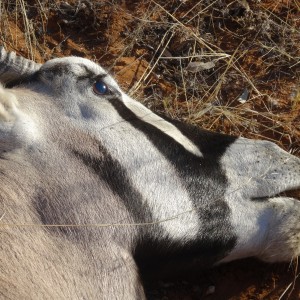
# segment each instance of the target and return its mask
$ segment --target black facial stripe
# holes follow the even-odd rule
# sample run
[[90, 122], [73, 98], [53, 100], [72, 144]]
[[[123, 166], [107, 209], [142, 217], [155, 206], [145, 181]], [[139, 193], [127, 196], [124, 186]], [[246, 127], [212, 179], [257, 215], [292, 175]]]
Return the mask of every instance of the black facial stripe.
[[[204, 158], [200, 158], [187, 150], [180, 144], [171, 137], [152, 125], [138, 118], [119, 98], [109, 100], [122, 118], [131, 124], [135, 128], [143, 133], [152, 143], [173, 165], [177, 169], [179, 177], [181, 178], [198, 213], [202, 227], [199, 233], [199, 239], [190, 246], [190, 252], [194, 248], [200, 253], [209, 257], [213, 256], [218, 257], [223, 256], [235, 246], [236, 242], [236, 238], [229, 220], [230, 210], [224, 199], [224, 195], [227, 183], [226, 177], [222, 172], [218, 159], [221, 156], [222, 152], [215, 151], [215, 155], [210, 156], [208, 155]], [[143, 250], [139, 255], [144, 255], [144, 246], [140, 246]], [[208, 140], [213, 139], [209, 135]], [[165, 242], [169, 245], [169, 240]], [[200, 137], [203, 134], [198, 133]], [[206, 149], [207, 154], [209, 149]]]
[[110, 188], [123, 202], [128, 211], [131, 213], [135, 223], [149, 222], [153, 221], [151, 211], [147, 204], [147, 201], [144, 199], [142, 194], [133, 187], [128, 176], [126, 171], [120, 164], [117, 160], [113, 159], [106, 149], [101, 145], [99, 145], [99, 153], [101, 153], [101, 157], [94, 157], [89, 154], [80, 152], [76, 150], [72, 150], [73, 154], [80, 160], [90, 169], [102, 180], [105, 181]]
[[[119, 162], [112, 158], [105, 148], [96, 141], [99, 148], [99, 156], [96, 157], [73, 149], [70, 150], [76, 157], [80, 161], [97, 175], [101, 181], [99, 184], [106, 182], [112, 192], [120, 198], [133, 219], [133, 223], [144, 223], [153, 221], [152, 214], [147, 202], [141, 193], [133, 187], [125, 169], [121, 166]], [[57, 187], [50, 193], [45, 190], [38, 190], [35, 199], [34, 205], [42, 223], [46, 225], [57, 224], [72, 224], [76, 220], [77, 208], [75, 199], [70, 199], [68, 195], [64, 195], [65, 191], [59, 187]], [[60, 227], [48, 228], [54, 232], [58, 231], [72, 240], [81, 240], [88, 231], [79, 228], [65, 227]], [[147, 238], [151, 238], [151, 232], [160, 233], [159, 225], [152, 225], [150, 226], [136, 226], [140, 236], [143, 236]], [[87, 209], [93, 209], [93, 203], [85, 198]], [[121, 222], [128, 222], [120, 219], [114, 221]], [[106, 195], [99, 195], [100, 199]], [[99, 215], [106, 212], [99, 211]], [[96, 202], [96, 199], [91, 200]]]
[[[151, 210], [148, 205], [142, 194], [133, 187], [125, 169], [120, 164], [117, 160], [113, 159], [106, 149], [101, 145], [99, 145], [99, 149], [104, 158], [93, 157], [87, 154], [76, 151], [73, 151], [77, 158], [81, 160], [86, 166], [94, 171], [100, 179], [105, 181], [112, 191], [119, 196], [125, 206], [132, 217], [135, 223], [145, 223], [153, 221]], [[156, 236], [164, 236], [162, 229], [159, 224], [155, 224], [151, 225], [140, 226], [136, 227], [138, 231], [138, 237], [136, 238], [134, 247], [138, 247], [140, 246], [148, 248], [148, 245], [154, 246], [157, 249], [161, 248], [162, 242], [157, 240]]]
[[[213, 223], [216, 227], [211, 228], [206, 233], [208, 236], [213, 237], [212, 241], [195, 240], [190, 242], [188, 246], [183, 242], [175, 242], [170, 238], [166, 238], [159, 224], [155, 225], [139, 227], [140, 238], [137, 240], [137, 244], [135, 250], [135, 257], [138, 263], [141, 267], [145, 267], [149, 263], [153, 263], [152, 258], [158, 263], [166, 260], [165, 254], [170, 259], [179, 259], [185, 262], [193, 255], [197, 256], [201, 262], [200, 256], [206, 262], [202, 265], [211, 265], [220, 254], [218, 251], [219, 247], [222, 249], [224, 248], [222, 241], [214, 240], [216, 234], [212, 231], [217, 231], [220, 225]], [[147, 222], [153, 221], [151, 211], [142, 195], [132, 186], [125, 169], [121, 166], [119, 162], [112, 158], [108, 152], [103, 146], [99, 145], [100, 152], [104, 158], [93, 157], [88, 154], [78, 152], [74, 150], [73, 152], [88, 168], [92, 169], [97, 176], [106, 182], [112, 191], [121, 198], [127, 209], [133, 217], [136, 223]], [[206, 216], [204, 222], [211, 222], [210, 218], [214, 216], [213, 206], [211, 215]], [[150, 260], [145, 264], [145, 258]], [[224, 206], [223, 202], [219, 205]]]
[[200, 149], [204, 156], [208, 155], [212, 155], [217, 158], [220, 158], [224, 154], [226, 150], [230, 145], [236, 141], [237, 137], [222, 134], [201, 129], [201, 130], [197, 127], [193, 125], [174, 120], [164, 116], [160, 116], [174, 125], [179, 131], [196, 145]]

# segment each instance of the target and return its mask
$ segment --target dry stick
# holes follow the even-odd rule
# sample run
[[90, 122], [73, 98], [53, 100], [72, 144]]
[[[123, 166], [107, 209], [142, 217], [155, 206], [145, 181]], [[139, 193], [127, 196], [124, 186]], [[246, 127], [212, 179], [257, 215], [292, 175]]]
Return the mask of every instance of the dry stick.
[[[195, 208], [188, 210], [182, 212], [161, 220], [149, 222], [135, 223], [104, 223], [82, 224], [46, 224], [24, 223], [0, 223], [0, 228], [3, 227], [59, 227], [71, 227], [75, 228], [79, 227], [88, 228], [94, 227], [99, 228], [111, 227], [140, 226], [146, 226], [159, 224], [174, 220], [181, 216], [192, 212], [197, 210], [198, 209], [196, 206]], [[246, 183], [240, 186], [233, 190], [230, 194], [232, 194], [247, 186], [252, 183], [252, 177], [249, 177]], [[271, 167], [271, 166], [265, 170], [265, 174], [261, 174], [262, 179], [267, 173]], [[5, 211], [0, 220], [1, 222], [2, 217], [3, 217], [5, 213]], [[221, 197], [220, 197], [215, 200], [221, 199]], [[244, 142], [239, 142], [242, 143]]]
[[[45, 23], [48, 24], [48, 19], [47, 8], [45, 7], [45, 2], [43, 3], [41, 3], [41, 0], [37, 0], [38, 4], [40, 8], [41, 22], [43, 33], [47, 32], [46, 31], [46, 28]], [[45, 48], [46, 44], [45, 35], [43, 38], [43, 44]], [[42, 50], [38, 42], [37, 45], [38, 45], [40, 50]], [[47, 6], [48, 4], [48, 3], [46, 4]], [[49, 11], [49, 6], [48, 9]]]
[[238, 52], [239, 48], [243, 42], [243, 40], [238, 47], [237, 47], [232, 55], [229, 60], [225, 70], [224, 71], [221, 75], [219, 79], [218, 78], [218, 83], [216, 87], [210, 96], [208, 100], [208, 102], [211, 102], [211, 99], [214, 99], [221, 88], [222, 82], [230, 67], [231, 66], [237, 52]]
[[154, 225], [170, 221], [176, 219], [182, 215], [189, 213], [195, 210], [196, 209], [191, 209], [191, 210], [183, 212], [166, 219], [157, 221], [150, 222], [136, 223], [108, 223], [100, 224], [102, 223], [81, 224], [46, 224], [24, 223], [0, 223], [0, 228], [3, 227], [57, 227], [62, 227], [79, 228], [77, 227], [84, 228], [89, 228], [94, 227], [99, 228], [112, 227], [143, 226]]
[[[233, 65], [234, 69], [240, 73], [247, 81], [253, 89], [257, 93], [259, 97], [264, 96], [268, 96], [268, 95], [259, 91], [254, 84], [247, 74], [240, 65], [238, 66], [237, 67], [234, 63]], [[257, 113], [259, 112], [255, 111], [248, 109], [247, 111], [258, 114], [268, 119], [269, 120], [274, 121], [275, 119], [276, 124], [280, 125], [278, 126], [283, 126], [283, 123], [277, 120], [276, 115], [272, 114], [271, 117], [269, 117], [262, 113]], [[275, 131], [277, 130], [270, 128], [275, 132], [280, 133], [279, 131]], [[269, 127], [263, 126], [267, 128]], [[269, 113], [271, 113], [270, 111]]]
[[[0, 223], [0, 228], [3, 227], [76, 227], [74, 228], [81, 227], [86, 228], [95, 227], [99, 228], [100, 227], [104, 228], [106, 227], [139, 226], [146, 226], [159, 224], [174, 220], [181, 216], [192, 212], [197, 210], [197, 206], [195, 208], [188, 210], [182, 212], [161, 220], [151, 222], [135, 223], [105, 223], [83, 224], [46, 224], [24, 223]], [[251, 184], [252, 178], [251, 176], [246, 183], [232, 191], [231, 193], [234, 193], [238, 191], [242, 188], [250, 184]], [[1, 220], [5, 214], [5, 211], [0, 220], [1, 222]], [[220, 197], [221, 198], [217, 198], [217, 200], [222, 198]], [[268, 170], [267, 168], [266, 173]]]
[[[222, 83], [220, 79], [222, 79], [225, 75], [229, 68], [230, 63], [232, 63], [233, 67], [235, 67], [235, 62], [247, 53], [246, 52], [245, 50], [239, 57], [235, 59], [235, 55], [242, 44], [244, 40], [239, 44], [239, 45], [235, 51], [232, 55], [224, 54], [228, 57], [230, 57], [230, 59], [227, 65], [226, 69], [221, 76], [219, 80], [219, 82], [217, 86], [215, 87], [214, 91], [212, 91], [213, 87], [212, 85], [204, 94], [202, 98], [205, 98], [209, 93], [210, 95], [206, 103], [211, 101], [212, 95], [215, 96], [216, 93], [220, 90], [220, 86]], [[219, 90], [216, 92], [216, 89], [219, 88]], [[234, 58], [234, 62], [233, 60]], [[255, 89], [256, 91], [256, 88]]]
[[202, 1], [200, 1], [194, 5], [191, 9], [182, 16], [182, 18], [185, 18], [190, 12], [194, 11], [194, 10], [198, 5], [202, 4]]
[[221, 51], [221, 49], [215, 45], [213, 45], [209, 43], [205, 41], [194, 33], [191, 29], [187, 27], [175, 17], [159, 4], [153, 0], [151, 1], [160, 8], [169, 16], [176, 22], [180, 25], [192, 35], [200, 44], [204, 46], [209, 50], [214, 53], [216, 52], [208, 45], [208, 44], [212, 45], [212, 46]]
[[[286, 293], [292, 285], [292, 288], [287, 297], [288, 300], [291, 295], [292, 291], [293, 291], [295, 286], [296, 280], [300, 274], [299, 272], [299, 274], [295, 276], [293, 281], [288, 285], [284, 291], [280, 296], [278, 299], [279, 300], [281, 300]], [[297, 260], [297, 268], [298, 266], [298, 258]]]
[[300, 64], [300, 58], [299, 61], [298, 61], [294, 64], [289, 67], [290, 68], [292, 68], [299, 64]]
[[[203, 13], [209, 8], [217, 2], [220, 0], [215, 0], [215, 1], [211, 3], [211, 4], [207, 6], [202, 10], [195, 15], [190, 19], [186, 22], [188, 23], [194, 19], [195, 18], [202, 13]], [[186, 15], [185, 13], [184, 18]]]
[[[152, 1], [152, 2], [165, 12], [168, 15], [176, 22], [191, 33], [194, 38], [201, 44], [203, 45], [217, 56], [220, 56], [221, 54], [215, 52], [211, 47], [207, 45], [204, 40], [198, 37], [192, 30], [188, 28], [176, 18], [166, 10], [159, 4], [154, 1]], [[139, 80], [134, 86], [131, 90], [130, 92], [131, 96], [133, 94], [139, 89], [141, 81], [147, 79], [161, 57], [161, 54], [160, 56], [157, 60], [154, 65], [148, 73], [144, 79], [144, 77], [147, 71], [148, 71], [148, 67], [142, 76]], [[166, 48], [171, 39], [171, 37], [161, 53], [162, 54]], [[160, 46], [164, 40], [166, 36], [166, 34], [165, 34], [162, 41], [159, 46], [156, 52], [156, 54]], [[223, 55], [224, 57], [228, 56], [230, 56], [224, 53]], [[174, 27], [172, 27], [166, 32], [168, 32]], [[216, 49], [220, 50], [217, 46]], [[173, 35], [175, 33], [172, 33], [172, 37]], [[151, 60], [150, 65], [152, 61], [153, 60]]]
[[[296, 29], [296, 27], [291, 25], [279, 17], [271, 11], [268, 9], [262, 6], [261, 8], [270, 13], [274, 18], [278, 20], [285, 25], [291, 29], [292, 29], [298, 33], [299, 35], [300, 33], [300, 31]], [[299, 7], [297, 1], [295, 1], [295, 2], [299, 9], [300, 9], [300, 5]], [[270, 19], [269, 17], [268, 15], [268, 19]], [[275, 21], [274, 22], [275, 24]]]
[[[239, 64], [238, 65], [238, 60], [240, 59], [248, 53], [248, 50], [244, 50], [239, 57], [235, 60], [233, 64], [232, 64], [236, 71], [238, 71], [242, 77], [244, 77], [249, 84], [250, 82], [250, 85], [255, 92], [259, 95], [262, 96], [261, 92], [259, 91], [258, 90], [252, 82], [249, 77]], [[245, 38], [243, 38], [243, 39], [239, 45], [238, 48], [240, 47], [243, 42], [244, 42]], [[236, 64], [237, 62], [238, 66], [237, 68]]]
[[244, 77], [251, 86], [256, 93], [260, 96], [263, 96], [268, 94], [263, 94], [258, 90], [249, 77], [240, 65], [239, 64], [239, 69], [234, 63], [233, 65], [234, 69], [239, 72], [242, 76], [243, 77]]
[[141, 82], [146, 80], [149, 76], [157, 64], [162, 55], [170, 42], [174, 34], [174, 31], [172, 32], [170, 37], [167, 42], [160, 54], [158, 58], [153, 65], [149, 71], [149, 67], [151, 63], [154, 59], [155, 55], [158, 51], [165, 40], [167, 36], [167, 34], [175, 27], [174, 26], [170, 27], [164, 35], [163, 39], [162, 40], [158, 46], [156, 51], [152, 59], [141, 77], [138, 81], [133, 87], [128, 94], [133, 95], [140, 87]]
[[[18, 9], [17, 0], [16, 3], [16, 7], [15, 22], [15, 39], [16, 48], [18, 47], [18, 43], [17, 45], [18, 39], [17, 30], [18, 16], [19, 12], [18, 14]], [[13, 37], [13, 36], [11, 33], [12, 41], [14, 40]], [[10, 28], [9, 24], [8, 27], [10, 32], [11, 31]]]
[[188, 114], [190, 119], [191, 114], [189, 105], [188, 98], [186, 90], [186, 83], [184, 79], [182, 65], [182, 61], [180, 58], [179, 62], [180, 62], [181, 78], [183, 86], [184, 93], [185, 97], [185, 99], [187, 106]]
[[6, 40], [1, 36], [0, 37], [0, 41], [1, 41], [8, 46], [15, 52], [17, 53], [15, 54], [20, 54], [19, 50], [14, 46]]
[[[300, 31], [297, 30], [296, 27], [291, 25], [279, 17], [271, 11], [269, 9], [262, 7], [262, 9], [264, 9], [271, 15], [276, 19], [278, 20], [286, 26], [288, 27], [299, 34], [300, 34]], [[282, 51], [281, 52], [279, 48], [278, 49], [277, 51], [281, 54], [286, 56], [290, 59], [294, 58], [287, 53]], [[293, 65], [289, 67], [291, 68], [300, 63], [300, 59], [299, 61]], [[299, 10], [300, 8], [300, 7], [296, 0], [295, 3]], [[261, 44], [262, 47], [266, 47], [267, 49], [267, 46]], [[275, 24], [275, 21], [274, 22]]]
[[[161, 22], [149, 20], [154, 13], [156, 8], [153, 8], [151, 11], [148, 5], [147, 10], [144, 14], [145, 15], [143, 18], [139, 18], [130, 14], [134, 19], [141, 21], [145, 23], [156, 23], [154, 24], [164, 23], [165, 25], [165, 22]], [[126, 49], [130, 47], [128, 44], [120, 54], [115, 60], [116, 61], [120, 58], [121, 58], [124, 53], [125, 53]], [[144, 28], [143, 27], [143, 24], [140, 24], [134, 33], [137, 34], [139, 34], [140, 29]], [[133, 91], [132, 91], [135, 86], [135, 85], [128, 91], [126, 92], [131, 93], [131, 95], [137, 91], [137, 89], [136, 89]], [[155, 55], [159, 49], [160, 48], [157, 48], [153, 57], [149, 64], [151, 64], [154, 59]], [[149, 68], [148, 66], [142, 76], [143, 77]], [[123, 39], [124, 43], [130, 37], [127, 37]], [[122, 12], [126, 12], [123, 8], [122, 10], [121, 8]], [[162, 38], [165, 39], [165, 36]], [[161, 42], [160, 46], [162, 44]]]
[[261, 48], [263, 48], [269, 51], [265, 53], [265, 54], [260, 57], [263, 58], [268, 55], [271, 51], [275, 51], [279, 53], [281, 55], [286, 57], [290, 60], [295, 59], [295, 57], [284, 51], [279, 47], [277, 45], [272, 47], [266, 45], [259, 41], [258, 42]]
[[[286, 293], [293, 283], [295, 281], [292, 282], [288, 285], [284, 291], [278, 299], [279, 300], [281, 300]], [[297, 278], [299, 275], [298, 273]], [[288, 296], [289, 298], [290, 293]]]
[[221, 60], [219, 59], [224, 59], [230, 57], [231, 55], [224, 53], [215, 53], [211, 54], [210, 53], [206, 54], [193, 55], [187, 56], [162, 56], [161, 59], [175, 60], [180, 59], [191, 59], [196, 58], [213, 57], [219, 57], [216, 59], [214, 59], [214, 61]]
[[[122, 50], [115, 59], [113, 64], [110, 66], [109, 71], [111, 71], [116, 64], [117, 61], [122, 57], [124, 57], [124, 54], [129, 47], [134, 43], [132, 38], [132, 34], [124, 38], [122, 41], [124, 43], [124, 47]], [[141, 19], [138, 18], [129, 13], [125, 10], [122, 8], [119, 7], [115, 9], [117, 12], [120, 11], [123, 13], [127, 13], [125, 14], [131, 16], [135, 19], [145, 22], [152, 22], [149, 20]], [[143, 23], [139, 23], [138, 27], [135, 29], [134, 34], [135, 36], [140, 34], [140, 31], [143, 27]], [[148, 18], [150, 19], [151, 14], [153, 14], [153, 12], [148, 10], [150, 9], [148, 7], [147, 9], [144, 13], [146, 19]], [[105, 53], [103, 54], [104, 56], [106, 52], [109, 52], [109, 45], [113, 44], [112, 40], [110, 39], [109, 39], [107, 44]], [[126, 45], [125, 47], [125, 41], [126, 43], [128, 39], [130, 41]], [[101, 57], [98, 59], [101, 60]], [[119, 73], [114, 73], [117, 74]], [[130, 39], [131, 37], [131, 41]]]
[[[220, 112], [219, 116], [218, 116], [210, 126], [209, 128], [210, 130], [213, 126], [219, 119], [222, 115], [225, 115], [230, 122], [234, 125], [230, 117], [231, 116], [235, 117], [235, 119], [239, 119], [241, 123], [242, 122], [249, 123], [249, 119], [245, 117], [239, 116], [233, 113], [229, 113], [232, 111], [236, 111], [240, 110], [240, 107], [236, 107], [216, 106], [207, 107], [205, 113], [208, 111], [213, 108], [215, 110]], [[252, 123], [255, 126], [259, 125], [263, 128], [267, 130], [274, 130], [272, 131], [278, 134], [282, 134], [283, 133], [277, 130], [275, 125], [283, 127], [284, 125], [285, 124], [278, 120], [276, 120], [276, 125], [274, 124], [274, 126], [270, 127], [266, 125], [260, 123], [256, 121]], [[275, 120], [277, 116], [269, 112], [269, 113], [259, 113], [256, 111], [250, 109], [246, 109], [245, 112], [249, 112], [254, 114], [255, 115], [259, 115], [264, 118], [270, 121], [274, 121]], [[276, 143], [279, 141], [268, 137], [268, 140], [272, 141]], [[258, 137], [267, 138], [263, 136], [256, 133], [256, 136]], [[270, 116], [266, 115], [270, 114]]]
[[68, 35], [64, 37], [65, 38], [61, 40], [57, 45], [53, 46], [53, 48], [51, 50], [51, 55], [53, 55], [54, 50], [58, 48], [64, 43], [72, 36], [70, 35]]
[[30, 36], [30, 30], [29, 21], [26, 12], [24, 0], [19, 0], [19, 1], [22, 11], [23, 18], [25, 30], [25, 36], [29, 37], [28, 38], [27, 40], [26, 38], [26, 42], [28, 42], [28, 48], [31, 61], [32, 60], [34, 60], [33, 49], [33, 48]]
[[[275, 133], [282, 135], [282, 132], [278, 130], [276, 130], [276, 126], [281, 126], [282, 128], [285, 124], [282, 122], [276, 120], [276, 125], [274, 123], [274, 126], [270, 126], [272, 127], [263, 124], [256, 121], [252, 124], [255, 126], [255, 125], [259, 125], [266, 130], [271, 130]], [[264, 113], [259, 113], [256, 111], [249, 109], [247, 109], [247, 112], [253, 113], [255, 115], [259, 115], [264, 118], [270, 121], [274, 121], [275, 117], [276, 119], [276, 115], [274, 115], [274, 119], [271, 117], [266, 116]], [[226, 107], [222, 108], [223, 107], [217, 107], [217, 106], [213, 108], [215, 109], [219, 109], [221, 112], [221, 113], [225, 114], [228, 120], [231, 121], [228, 114], [224, 113], [224, 111], [234, 110], [238, 110], [238, 108], [230, 107], [231, 108]], [[237, 117], [234, 115], [235, 117], [240, 119], [240, 121], [249, 122], [249, 119], [241, 116]], [[273, 139], [267, 136], [268, 140], [275, 142], [273, 143], [278, 143], [278, 140]], [[258, 137], [260, 137], [266, 139], [266, 137], [261, 135], [257, 133], [254, 134]], [[210, 128], [213, 126], [216, 121], [214, 121]]]
[[[235, 65], [236, 62], [248, 52], [246, 51], [245, 51], [240, 55], [236, 58], [234, 57], [239, 48], [243, 42], [244, 41], [242, 41], [236, 50], [232, 55], [224, 54], [224, 57], [221, 57], [217, 59], [217, 60], [225, 58], [225, 55], [228, 57], [231, 57], [230, 61], [228, 62], [226, 70], [225, 70], [221, 76], [221, 80], [224, 77], [229, 68], [231, 62], [234, 68], [237, 69], [237, 68]], [[206, 101], [206, 103], [211, 101], [212, 96], [211, 95], [215, 95], [218, 91], [216, 91], [220, 85], [222, 83], [220, 79], [219, 82], [217, 86], [213, 92], [211, 92], [213, 86], [212, 86], [207, 90], [203, 96], [203, 98], [210, 93], [211, 93], [208, 99], [208, 101]], [[261, 95], [261, 94], [247, 76], [246, 74], [244, 75], [239, 69], [239, 74], [240, 72], [243, 77], [246, 77], [250, 84], [257, 93]], [[216, 108], [216, 106], [212, 106], [210, 108], [206, 108], [204, 109], [208, 111], [212, 108]], [[212, 127], [214, 123], [210, 126], [210, 128]], [[199, 104], [195, 106], [197, 107], [200, 103], [197, 103]], [[215, 122], [217, 121], [216, 119]]]
[[292, 287], [288, 295], [288, 299], [290, 298], [291, 294], [293, 291], [295, 287], [297, 276], [296, 274], [298, 270], [298, 257], [296, 257], [295, 262], [296, 260], [296, 264], [295, 269], [293, 282]]
[[175, 14], [184, 3], [186, 1], [180, 1], [181, 3], [174, 9], [173, 13]]

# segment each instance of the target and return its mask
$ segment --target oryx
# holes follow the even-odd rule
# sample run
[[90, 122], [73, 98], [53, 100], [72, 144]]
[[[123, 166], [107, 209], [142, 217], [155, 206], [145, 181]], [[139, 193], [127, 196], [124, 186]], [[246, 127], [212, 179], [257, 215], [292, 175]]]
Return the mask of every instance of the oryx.
[[77, 57], [53, 59], [41, 65], [7, 52], [1, 47], [0, 57], [0, 140], [0, 299], [141, 299], [145, 298], [138, 268], [148, 266], [155, 262], [171, 267], [174, 262], [183, 268], [192, 264], [197, 269], [253, 255], [267, 262], [288, 261], [300, 254], [300, 202], [296, 199], [282, 196], [282, 192], [300, 188], [300, 159], [282, 150], [273, 143], [213, 133], [180, 122], [162, 118], [125, 94], [105, 70], [89, 60]]

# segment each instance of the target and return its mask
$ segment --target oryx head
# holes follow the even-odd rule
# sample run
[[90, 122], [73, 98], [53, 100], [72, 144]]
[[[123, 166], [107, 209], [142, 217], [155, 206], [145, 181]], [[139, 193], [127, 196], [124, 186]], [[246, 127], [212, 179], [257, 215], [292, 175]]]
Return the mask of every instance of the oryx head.
[[[103, 270], [115, 269], [115, 265], [130, 263], [127, 268], [136, 275], [135, 262], [152, 257], [162, 260], [170, 254], [174, 256], [194, 255], [205, 265], [250, 256], [256, 256], [269, 261], [287, 260], [300, 253], [299, 232], [300, 204], [295, 198], [281, 197], [280, 193], [300, 187], [300, 160], [271, 143], [212, 133], [185, 124], [160, 117], [124, 93], [115, 81], [103, 68], [89, 60], [76, 57], [53, 59], [41, 65], [7, 52], [2, 48], [0, 54], [0, 80], [7, 88], [0, 87], [0, 196], [6, 210], [5, 217], [14, 222], [35, 222], [46, 226], [58, 224], [117, 224], [122, 226], [107, 226], [106, 230], [58, 227], [61, 230], [41, 231], [47, 249], [53, 246], [64, 250], [59, 257], [71, 261], [72, 268], [68, 273], [71, 277], [78, 262], [83, 254], [98, 257], [90, 265], [94, 278], [101, 278], [92, 284], [97, 294], [97, 286], [109, 277]], [[28, 260], [19, 261], [7, 251], [2, 251], [0, 257], [7, 255], [5, 270], [12, 270]], [[112, 283], [132, 286], [125, 270], [120, 276]], [[58, 265], [63, 269], [65, 265], [50, 251], [50, 267]], [[31, 243], [25, 241], [26, 254], [31, 255]], [[82, 271], [75, 273], [78, 282], [82, 281]], [[61, 281], [70, 287], [62, 272]], [[104, 287], [103, 296], [112, 294]], [[35, 250], [39, 259], [43, 262], [39, 250]], [[28, 284], [35, 282], [33, 275]], [[126, 294], [131, 299], [132, 291]], [[76, 261], [71, 254], [77, 254]], [[114, 254], [123, 261], [115, 259]]]

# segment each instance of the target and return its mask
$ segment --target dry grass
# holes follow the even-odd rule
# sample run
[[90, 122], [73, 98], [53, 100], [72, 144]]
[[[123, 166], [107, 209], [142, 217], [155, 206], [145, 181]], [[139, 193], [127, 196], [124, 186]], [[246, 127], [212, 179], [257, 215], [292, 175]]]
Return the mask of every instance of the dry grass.
[[[192, 123], [211, 130], [254, 138], [269, 139], [295, 154], [300, 156], [300, 5], [298, 0], [265, 1], [249, 0], [139, 1], [113, 1], [69, 0], [65, 1], [37, 0], [0, 0], [0, 44], [26, 57], [40, 62], [57, 56], [76, 55], [94, 59], [113, 72], [128, 93], [135, 97], [154, 110], [172, 117]], [[282, 297], [289, 293], [295, 282], [282, 292]]]
[[[300, 118], [300, 80], [300, 35], [299, 2], [295, 0], [273, 1], [220, 0], [202, 1], [150, 1], [140, 2], [130, 1], [122, 5], [117, 1], [85, 1], [7, 0], [0, 2], [1, 15], [0, 28], [0, 39], [9, 49], [13, 49], [25, 56], [40, 61], [58, 56], [69, 55], [87, 56], [100, 62], [113, 71], [130, 94], [139, 99], [151, 108], [175, 118], [182, 119], [212, 130], [255, 138], [266, 138], [275, 142], [296, 154], [300, 152]], [[133, 69], [133, 75], [126, 73]], [[136, 69], [139, 62], [141, 69]], [[131, 81], [125, 80], [132, 76]]]

